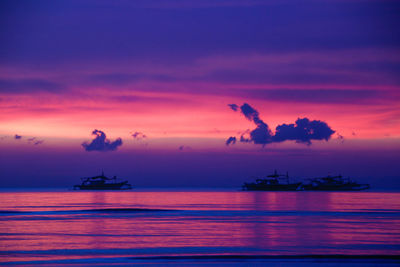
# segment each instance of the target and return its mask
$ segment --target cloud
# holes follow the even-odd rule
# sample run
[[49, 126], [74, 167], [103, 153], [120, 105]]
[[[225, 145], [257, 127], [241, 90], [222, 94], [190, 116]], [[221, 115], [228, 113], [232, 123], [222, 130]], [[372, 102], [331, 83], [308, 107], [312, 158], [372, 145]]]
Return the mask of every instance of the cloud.
[[272, 143], [272, 136], [273, 136], [268, 126], [269, 125], [263, 124], [259, 125], [258, 125], [256, 129], [252, 130], [250, 133], [250, 138], [249, 138], [245, 140], [241, 136], [241, 141], [244, 142], [249, 142], [253, 141], [256, 144], [261, 144], [266, 145], [264, 144]]
[[[33, 138], [28, 138], [27, 141], [27, 143], [31, 144], [38, 145], [42, 144], [44, 141], [45, 140], [37, 140], [36, 137], [31, 137]], [[19, 140], [23, 138], [21, 135], [15, 134], [14, 139]], [[3, 139], [2, 137], [1, 139]]]
[[[271, 143], [276, 143], [291, 140], [300, 143], [304, 143], [311, 146], [311, 140], [324, 140], [328, 141], [335, 132], [325, 122], [317, 120], [310, 121], [308, 118], [298, 118], [294, 124], [282, 124], [277, 126], [275, 130], [275, 134], [273, 134], [269, 127], [259, 116], [259, 112], [245, 102], [240, 108], [243, 115], [249, 120], [255, 123], [257, 127], [253, 130], [246, 130], [240, 137], [240, 142], [244, 142], [265, 145]], [[232, 140], [230, 136], [226, 142], [228, 146], [228, 140]]]
[[237, 106], [239, 105], [233, 104], [228, 104], [228, 105], [233, 111], [237, 111], [239, 107]]
[[245, 103], [240, 107], [242, 113], [248, 120], [252, 121], [257, 125], [264, 125], [268, 127], [266, 123], [265, 123], [260, 119], [258, 111], [251, 107], [249, 104]]
[[229, 137], [226, 141], [226, 144], [227, 146], [231, 144], [235, 144], [236, 142], [236, 137], [231, 137], [233, 136]]
[[147, 138], [147, 136], [141, 132], [134, 132], [131, 136], [135, 139], [139, 140]]
[[294, 124], [284, 124], [277, 126], [275, 134], [272, 138], [272, 142], [282, 142], [288, 140], [293, 140], [299, 143], [305, 143], [309, 145], [311, 144], [311, 140], [324, 140], [328, 141], [335, 132], [325, 122], [317, 120], [310, 121], [308, 118], [298, 118]]
[[341, 141], [341, 143], [344, 143], [345, 139], [344, 136], [338, 133], [337, 134], [337, 139]]
[[34, 142], [34, 145], [39, 145], [43, 143], [45, 141], [43, 140], [38, 140]]
[[185, 150], [189, 150], [193, 149], [189, 146], [181, 145], [181, 147], [180, 145], [178, 149], [181, 151]]
[[43, 140], [37, 140], [36, 137], [31, 137], [33, 138], [29, 138], [28, 141], [27, 139], [28, 143], [31, 143], [35, 145], [39, 145], [43, 143], [45, 141]]
[[240, 141], [243, 142], [253, 142], [256, 144], [264, 144], [271, 143], [272, 141], [272, 133], [267, 124], [261, 119], [260, 119], [258, 111], [253, 108], [248, 104], [244, 103], [240, 108], [243, 115], [249, 120], [254, 122], [257, 126], [257, 128], [253, 130], [248, 133], [248, 131], [245, 132], [245, 134], [249, 133], [249, 137], [244, 137], [244, 134], [241, 135]]
[[82, 143], [82, 145], [86, 151], [104, 151], [104, 152], [117, 150], [118, 147], [122, 145], [122, 140], [121, 138], [117, 138], [116, 140], [112, 142], [108, 139], [106, 139], [106, 134], [102, 131], [96, 129], [91, 133], [96, 136], [91, 142], [89, 145], [87, 142]]

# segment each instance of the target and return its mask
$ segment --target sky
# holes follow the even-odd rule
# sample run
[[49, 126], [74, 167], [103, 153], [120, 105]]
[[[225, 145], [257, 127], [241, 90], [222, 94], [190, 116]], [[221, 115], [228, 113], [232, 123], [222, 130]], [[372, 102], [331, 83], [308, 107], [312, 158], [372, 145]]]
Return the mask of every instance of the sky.
[[260, 1], [212, 0], [64, 1], [4, 1], [0, 5], [0, 187], [67, 187], [80, 182], [79, 177], [96, 175], [104, 170], [106, 174], [127, 179], [136, 187], [237, 187], [254, 176], [263, 176], [276, 170], [298, 178], [340, 174], [371, 183], [373, 188], [400, 189], [400, 45], [400, 2], [388, 0], [350, 0]]

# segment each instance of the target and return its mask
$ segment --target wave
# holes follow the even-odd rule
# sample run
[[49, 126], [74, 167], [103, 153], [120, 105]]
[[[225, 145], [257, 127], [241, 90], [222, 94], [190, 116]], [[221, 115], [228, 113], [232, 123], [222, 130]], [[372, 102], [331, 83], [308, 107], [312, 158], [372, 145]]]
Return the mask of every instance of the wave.
[[232, 255], [188, 255], [166, 256], [156, 256], [134, 257], [128, 259], [135, 260], [258, 260], [279, 260], [286, 259], [291, 260], [324, 259], [329, 260], [333, 259], [352, 260], [362, 259], [363, 260], [395, 260], [400, 261], [400, 255], [390, 255], [386, 254], [380, 255], [359, 255], [337, 254], [318, 254], [296, 255], [241, 255], [236, 254]]
[[20, 211], [6, 210], [0, 210], [0, 214], [5, 214], [9, 215], [10, 214], [15, 214], [26, 213], [28, 212]]
[[0, 210], [0, 216], [34, 215], [50, 215], [73, 214], [77, 215], [80, 214], [85, 214], [92, 213], [90, 214], [102, 213], [100, 214], [131, 213], [133, 214], [138, 213], [167, 212], [177, 212], [181, 215], [200, 217], [209, 216], [215, 217], [246, 216], [277, 216], [281, 217], [290, 216], [325, 216], [332, 217], [363, 216], [373, 217], [377, 216], [394, 217], [400, 217], [398, 210], [383, 210], [379, 211], [374, 209], [362, 211], [297, 211], [293, 210], [281, 211], [247, 210], [199, 210], [177, 209], [144, 208], [93, 208], [91, 209], [54, 210], [49, 210], [45, 211], [41, 210]]
[[186, 265], [190, 263], [195, 263], [196, 265], [211, 264], [230, 264], [235, 263], [235, 266], [247, 266], [257, 264], [272, 266], [304, 266], [330, 266], [338, 264], [345, 266], [351, 266], [355, 263], [370, 266], [385, 266], [394, 264], [397, 266], [400, 262], [400, 255], [390, 255], [386, 254], [380, 255], [355, 255], [333, 254], [315, 255], [311, 254], [307, 255], [244, 255], [237, 254], [233, 255], [189, 255], [167, 256], [149, 256], [127, 257], [122, 256], [110, 257], [97, 257], [66, 259], [30, 260], [17, 261], [9, 260], [2, 262], [2, 265], [11, 265], [20, 264], [24, 265], [31, 264], [44, 264], [48, 265], [57, 264], [78, 264], [81, 266], [90, 266], [94, 265], [99, 266], [117, 265], [146, 264], [166, 265], [175, 264]]
[[155, 212], [161, 212], [176, 211], [178, 210], [166, 209], [161, 209], [141, 208], [103, 208], [99, 209], [93, 209], [71, 210], [64, 210], [42, 211], [31, 211], [9, 210], [0, 210], [0, 216], [3, 215], [7, 216], [14, 215], [49, 215], [66, 214], [70, 214], [93, 213], [132, 213]]
[[79, 213], [79, 211], [88, 212], [128, 212], [154, 212], [171, 211], [175, 211], [177, 210], [165, 209], [158, 209], [140, 208], [106, 208], [102, 209], [92, 209], [78, 210]]

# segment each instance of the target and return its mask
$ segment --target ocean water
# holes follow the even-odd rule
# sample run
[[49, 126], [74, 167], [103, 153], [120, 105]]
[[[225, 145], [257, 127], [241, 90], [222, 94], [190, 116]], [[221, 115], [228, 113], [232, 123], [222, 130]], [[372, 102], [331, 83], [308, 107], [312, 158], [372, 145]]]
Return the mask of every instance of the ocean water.
[[219, 265], [224, 264], [245, 266], [264, 265], [275, 266], [288, 265], [365, 266], [396, 265], [400, 263], [400, 193], [392, 192], [250, 192], [228, 191], [109, 191], [105, 192], [65, 191], [20, 191], [0, 191], [0, 264], [89, 265]]

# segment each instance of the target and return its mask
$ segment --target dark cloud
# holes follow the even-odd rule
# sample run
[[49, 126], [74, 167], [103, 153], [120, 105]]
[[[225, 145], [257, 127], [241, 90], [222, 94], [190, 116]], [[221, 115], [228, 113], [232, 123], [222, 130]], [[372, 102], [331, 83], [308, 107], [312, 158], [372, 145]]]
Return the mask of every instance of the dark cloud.
[[239, 107], [237, 106], [239, 105], [233, 104], [228, 104], [228, 105], [233, 111], [237, 111]]
[[181, 151], [185, 150], [189, 150], [193, 149], [189, 146], [181, 145], [181, 147], [180, 145], [178, 149]]
[[260, 119], [258, 111], [253, 108], [248, 104], [244, 103], [240, 108], [243, 115], [249, 120], [254, 122], [257, 126], [257, 128], [249, 132], [249, 137], [244, 137], [244, 134], [241, 135], [240, 141], [243, 142], [249, 142], [253, 141], [256, 144], [264, 144], [271, 143], [272, 134], [270, 129], [269, 128], [269, 127], [264, 121]]
[[243, 140], [243, 142], [248, 142], [252, 141], [256, 144], [262, 144], [264, 145], [273, 142], [272, 139], [273, 136], [270, 129], [269, 129], [268, 125], [264, 124], [259, 124], [256, 129], [252, 130], [250, 133], [250, 138], [247, 140]]
[[229, 137], [226, 141], [226, 144], [227, 146], [231, 144], [235, 144], [236, 142], [236, 137], [231, 137], [233, 136]]
[[259, 120], [259, 115], [258, 111], [257, 111], [248, 104], [246, 103], [245, 103], [240, 107], [243, 114], [248, 120], [253, 120], [253, 118], [258, 118]]
[[240, 107], [242, 113], [248, 120], [252, 121], [257, 125], [264, 125], [268, 128], [267, 124], [262, 121], [259, 117], [259, 115], [258, 111], [251, 107], [249, 104], [245, 103]]
[[134, 132], [131, 136], [135, 139], [139, 140], [147, 138], [147, 136], [141, 132]]
[[305, 143], [309, 145], [311, 144], [311, 140], [324, 140], [328, 141], [333, 134], [335, 133], [325, 122], [317, 120], [310, 121], [308, 118], [300, 118], [296, 120], [295, 124], [284, 124], [277, 126], [275, 134], [272, 138], [272, 142], [282, 142], [288, 140], [293, 140], [299, 143]]
[[17, 134], [15, 134], [14, 138], [17, 139], [21, 139], [23, 137]]
[[273, 134], [269, 127], [259, 116], [259, 112], [245, 102], [240, 108], [243, 115], [249, 120], [255, 123], [257, 127], [253, 130], [248, 130], [243, 133], [240, 138], [240, 142], [252, 142], [255, 144], [260, 144], [265, 145], [271, 143], [283, 142], [290, 140], [300, 143], [311, 144], [311, 140], [324, 140], [328, 141], [335, 132], [323, 121], [315, 120], [311, 121], [307, 118], [298, 118], [294, 124], [286, 124], [278, 125], [275, 130], [275, 134]]
[[104, 151], [104, 152], [117, 150], [118, 147], [122, 145], [122, 140], [121, 138], [117, 138], [116, 140], [112, 142], [108, 139], [106, 139], [106, 136], [104, 132], [96, 129], [91, 133], [96, 136], [91, 142], [89, 145], [86, 141], [82, 145], [86, 151]]

